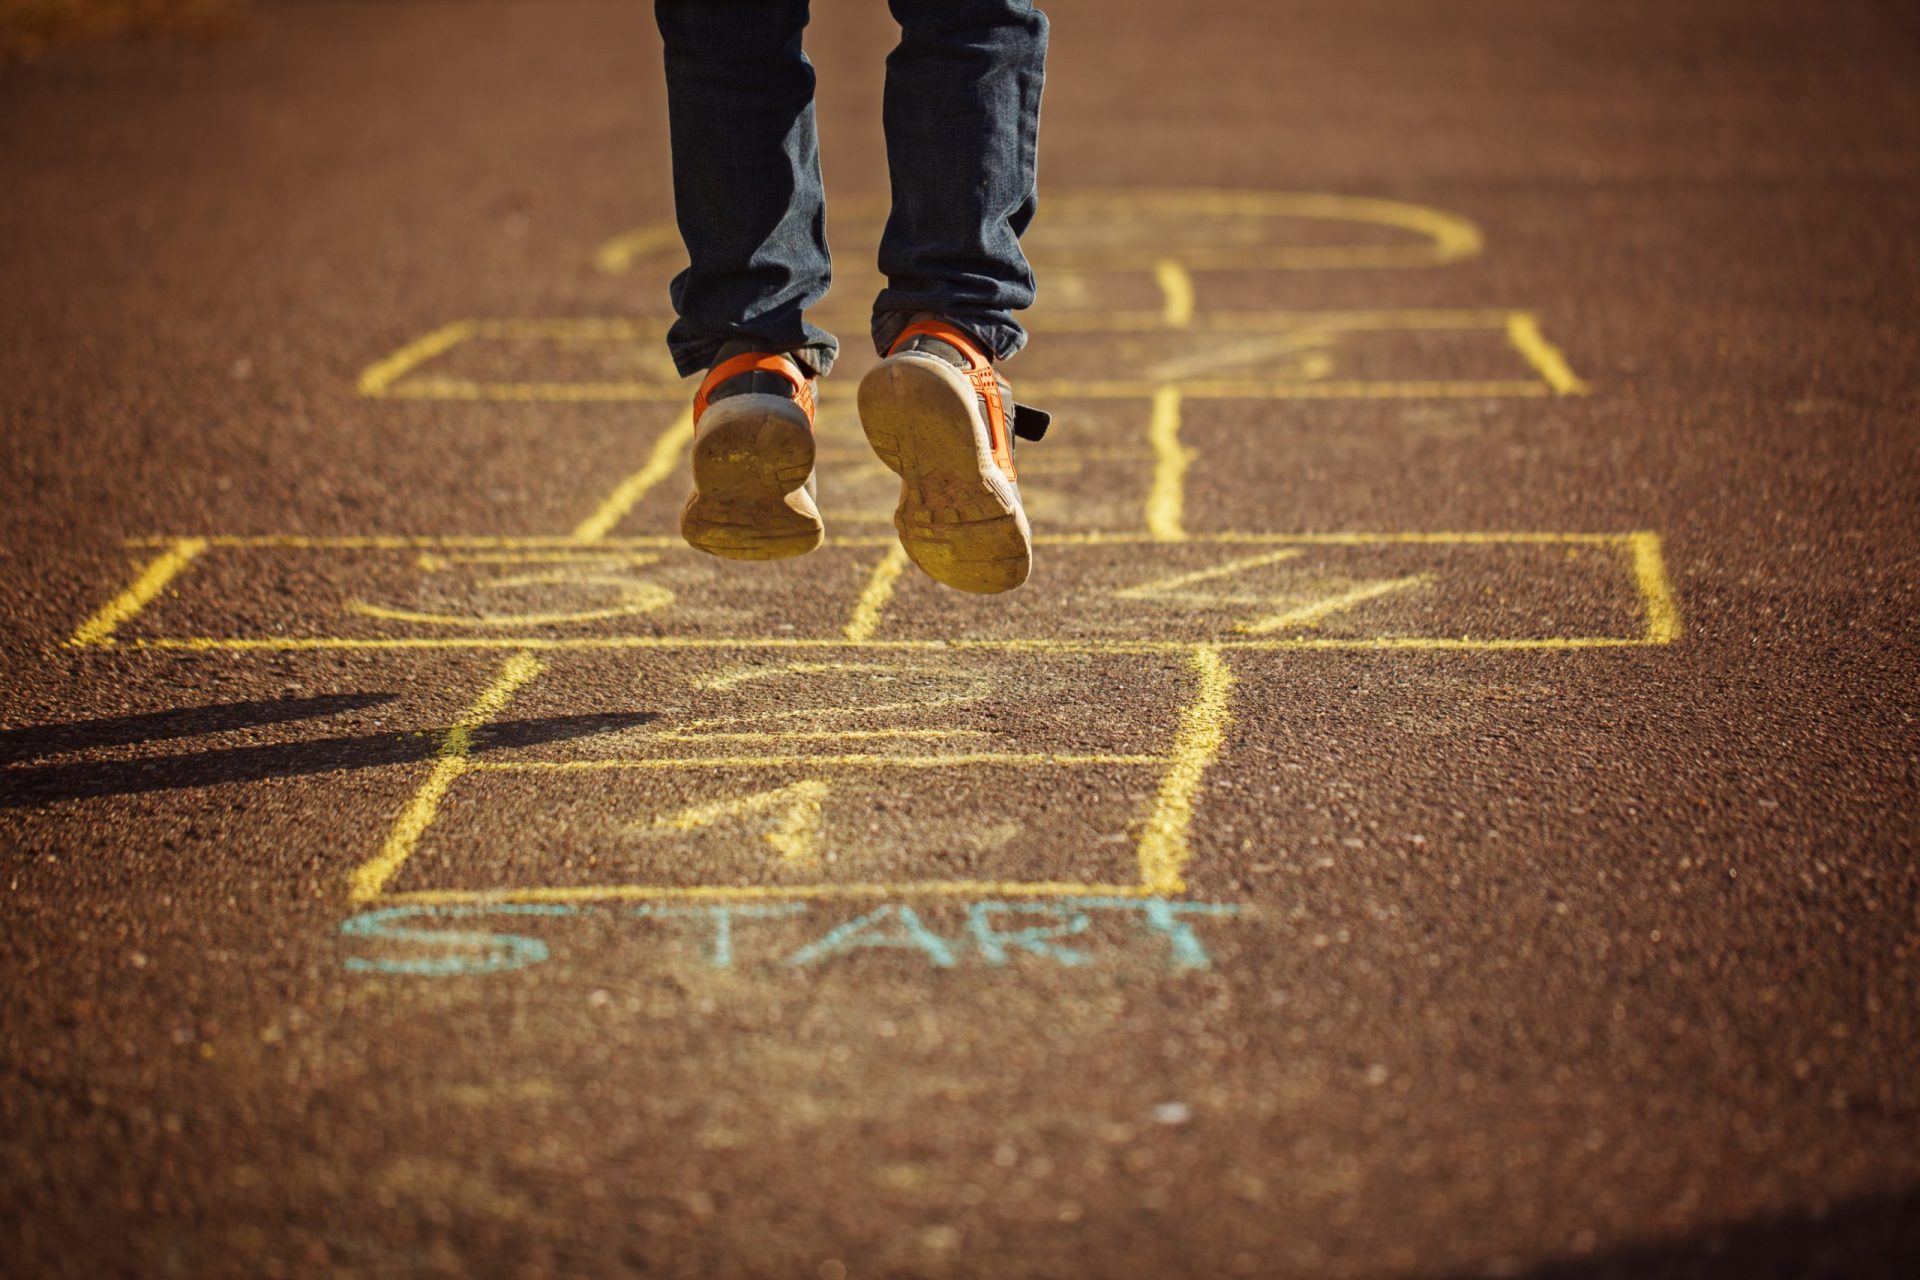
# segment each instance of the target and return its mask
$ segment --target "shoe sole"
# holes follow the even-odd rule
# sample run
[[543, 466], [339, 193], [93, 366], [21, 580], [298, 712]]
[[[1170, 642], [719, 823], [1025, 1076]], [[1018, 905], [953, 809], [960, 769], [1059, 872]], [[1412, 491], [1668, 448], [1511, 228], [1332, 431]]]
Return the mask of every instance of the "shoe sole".
[[972, 383], [942, 361], [927, 356], [901, 355], [884, 360], [862, 379], [857, 397], [862, 427], [877, 456], [903, 480], [894, 523], [904, 550], [917, 566], [940, 583], [967, 592], [987, 594], [1010, 591], [1026, 581], [1031, 569], [1031, 531], [1016, 487], [994, 462], [987, 427], [980, 417]]
[[681, 529], [684, 539], [697, 550], [734, 560], [768, 560], [792, 557], [812, 551], [823, 542], [824, 528], [815, 500], [805, 486], [814, 469], [816, 441], [804, 414], [794, 402], [778, 395], [741, 394], [712, 403], [701, 417], [692, 451], [693, 491], [682, 514]]

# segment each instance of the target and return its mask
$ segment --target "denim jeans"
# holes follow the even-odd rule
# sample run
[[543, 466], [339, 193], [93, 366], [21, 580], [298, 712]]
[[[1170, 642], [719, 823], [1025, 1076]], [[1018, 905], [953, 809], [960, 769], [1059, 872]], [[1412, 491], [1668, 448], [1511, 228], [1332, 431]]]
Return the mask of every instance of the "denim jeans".
[[[705, 369], [728, 340], [746, 339], [763, 349], [793, 352], [817, 373], [828, 372], [838, 343], [803, 315], [826, 295], [831, 276], [814, 106], [814, 69], [801, 48], [809, 0], [656, 0], [656, 18], [664, 39], [676, 217], [691, 263], [670, 285], [676, 319], [667, 339], [682, 376]], [[1034, 280], [1019, 242], [1036, 208], [1036, 144], [1048, 24], [1030, 0], [888, 0], [902, 38], [887, 59], [883, 117], [891, 182], [891, 209], [879, 248], [879, 266], [888, 283], [874, 303], [873, 337], [882, 352], [915, 313], [934, 312], [972, 331], [1000, 359], [1018, 352], [1027, 335], [1012, 313], [1033, 303]]]

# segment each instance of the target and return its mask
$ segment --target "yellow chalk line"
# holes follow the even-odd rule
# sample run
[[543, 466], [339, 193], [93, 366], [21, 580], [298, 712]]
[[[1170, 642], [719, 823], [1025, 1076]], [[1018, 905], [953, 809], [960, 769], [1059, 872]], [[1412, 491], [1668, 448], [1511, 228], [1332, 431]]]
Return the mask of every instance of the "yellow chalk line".
[[[1190, 398], [1253, 400], [1465, 398], [1541, 397], [1555, 391], [1547, 383], [1521, 380], [1429, 381], [1198, 381], [1179, 384]], [[608, 382], [473, 383], [464, 381], [419, 379], [406, 381], [381, 393], [389, 398], [516, 402], [651, 402], [677, 400], [686, 392], [673, 383]], [[1030, 395], [1060, 398], [1109, 399], [1150, 398], [1160, 382], [1054, 380], [1022, 384]], [[853, 394], [851, 389], [831, 388], [822, 393], [825, 400]]]
[[[971, 729], [895, 727], [869, 730], [721, 731], [687, 729], [656, 734], [658, 740], [685, 742], [734, 741], [739, 742], [770, 742], [925, 739], [942, 739], [958, 737], [992, 737], [987, 731]], [[775, 715], [818, 715], [824, 712], [840, 711], [845, 714], [861, 711], [874, 712], [883, 708], [824, 708], [793, 712], [771, 713]], [[904, 705], [921, 710], [921, 704], [890, 704], [888, 711]], [[752, 720], [760, 717], [739, 717], [738, 720]], [[707, 721], [714, 724], [728, 721]]]
[[1232, 560], [1225, 563], [1182, 573], [1115, 591], [1114, 596], [1124, 599], [1149, 599], [1159, 596], [1178, 596], [1184, 589], [1202, 583], [1235, 576], [1252, 569], [1266, 567], [1296, 558], [1302, 554], [1297, 548], [1284, 548], [1274, 552]]
[[674, 247], [679, 241], [676, 225], [670, 220], [645, 225], [615, 237], [601, 245], [594, 254], [594, 264], [599, 271], [611, 274], [625, 271], [635, 258], [658, 249]]
[[[1052, 327], [1064, 332], [1133, 332], [1146, 330], [1267, 331], [1307, 327], [1319, 332], [1412, 329], [1505, 329], [1509, 342], [1559, 395], [1585, 394], [1587, 387], [1569, 368], [1562, 353], [1543, 337], [1536, 316], [1524, 311], [1465, 310], [1283, 311], [1222, 312], [1197, 317], [1191, 269], [1205, 265], [1209, 255], [1188, 252], [1178, 259], [1157, 255], [1147, 263], [1164, 298], [1159, 312], [1106, 312], [1052, 317]], [[583, 402], [669, 400], [685, 396], [684, 386], [669, 380], [593, 382], [483, 382], [451, 377], [408, 377], [435, 357], [464, 341], [515, 338], [566, 341], [627, 342], [655, 336], [665, 317], [527, 317], [453, 321], [413, 341], [361, 372], [357, 387], [365, 396], [414, 399]], [[1233, 398], [1330, 398], [1541, 394], [1529, 383], [1501, 380], [1466, 382], [1425, 381], [1324, 383], [1300, 380], [1263, 383], [1248, 381], [1190, 386], [1191, 394]], [[1364, 265], [1367, 257], [1394, 256], [1397, 250], [1375, 246], [1338, 250], [1321, 247], [1283, 251], [1282, 257], [1338, 265]], [[1114, 396], [1144, 394], [1130, 384], [1040, 383], [1045, 393]], [[1058, 388], [1108, 385], [1106, 390], [1073, 393]], [[829, 399], [846, 393], [835, 385], [823, 389]]]
[[[1516, 380], [1453, 381], [1316, 381], [1194, 380], [1177, 384], [1186, 398], [1269, 400], [1541, 397], [1553, 389], [1543, 382]], [[1054, 380], [1023, 383], [1023, 391], [1038, 397], [1100, 399], [1149, 399], [1163, 383], [1156, 381], [1094, 381]]]
[[834, 755], [780, 754], [701, 757], [613, 758], [564, 761], [473, 761], [464, 767], [470, 772], [547, 772], [672, 769], [730, 769], [801, 766], [856, 768], [905, 768], [920, 769], [997, 766], [1128, 767], [1151, 767], [1169, 764], [1169, 757], [1156, 755], [1083, 754], [986, 752], [920, 756], [863, 753]]
[[980, 881], [960, 880], [887, 883], [822, 883], [787, 886], [753, 885], [725, 886], [674, 886], [623, 884], [598, 886], [545, 886], [484, 890], [419, 890], [380, 895], [380, 903], [442, 905], [502, 903], [565, 903], [603, 901], [751, 901], [793, 898], [836, 898], [910, 896], [972, 896], [992, 898], [1031, 896], [1150, 897], [1156, 892], [1144, 885], [1043, 881]]
[[1541, 331], [1536, 317], [1529, 313], [1517, 312], [1509, 316], [1506, 323], [1506, 330], [1510, 342], [1558, 395], [1583, 395], [1589, 391], [1589, 386], [1572, 372], [1561, 352], [1545, 338]]
[[1180, 262], [1171, 258], [1164, 258], [1155, 262], [1153, 269], [1155, 280], [1163, 295], [1162, 322], [1168, 329], [1179, 329], [1190, 327], [1195, 315], [1195, 300], [1192, 278]]
[[771, 813], [780, 815], [776, 826], [759, 834], [788, 865], [809, 866], [817, 865], [821, 830], [821, 801], [831, 794], [831, 785], [824, 780], [809, 778], [781, 787], [692, 805], [671, 814], [657, 816], [651, 825], [652, 830], [694, 831], [733, 818], [752, 818]]
[[79, 627], [66, 642], [69, 646], [101, 646], [115, 644], [114, 633], [162, 593], [171, 581], [210, 545], [206, 538], [190, 537], [173, 540], [169, 549], [148, 563], [132, 584], [103, 606]]
[[412, 395], [410, 391], [394, 389], [393, 384], [414, 369], [474, 334], [472, 322], [462, 320], [449, 323], [404, 346], [389, 356], [368, 367], [358, 378], [357, 389], [362, 396], [377, 398], [395, 394]]
[[416, 378], [393, 386], [382, 394], [390, 398], [469, 401], [536, 402], [583, 402], [668, 401], [681, 399], [686, 393], [676, 382], [497, 382], [485, 383], [445, 378]]
[[[1398, 310], [1330, 311], [1294, 310], [1214, 311], [1194, 315], [1183, 327], [1198, 332], [1284, 332], [1480, 331], [1501, 332], [1515, 313], [1507, 309], [1493, 310]], [[1045, 334], [1071, 333], [1076, 334], [1163, 332], [1170, 330], [1165, 304], [1159, 311], [1130, 310], [1036, 313], [1032, 329]]]
[[[1578, 544], [1628, 546], [1636, 534], [1565, 531], [1474, 531], [1290, 532], [1222, 531], [1188, 536], [1190, 541], [1205, 543], [1293, 543], [1318, 545], [1471, 544]], [[192, 539], [214, 548], [279, 547], [300, 549], [401, 550], [442, 548], [483, 549], [540, 548], [564, 549], [580, 545], [572, 536], [354, 535], [269, 535], [206, 535]], [[1042, 545], [1094, 545], [1146, 543], [1160, 540], [1150, 533], [1091, 531], [1037, 536], [1035, 542]], [[663, 535], [607, 538], [593, 544], [596, 550], [611, 552], [623, 548], [651, 548], [680, 545], [680, 539]], [[829, 545], [854, 546], [894, 545], [898, 540], [888, 535], [829, 539]], [[170, 546], [182, 540], [169, 534], [127, 538], [127, 546]]]
[[447, 732], [437, 752], [433, 770], [394, 823], [379, 853], [355, 870], [350, 877], [350, 897], [358, 903], [375, 899], [414, 851], [429, 825], [434, 821], [444, 797], [455, 780], [470, 767], [474, 731], [499, 714], [520, 688], [540, 674], [544, 665], [528, 653], [516, 653], [503, 664], [496, 679], [474, 701]]
[[1510, 651], [1635, 647], [1668, 643], [1661, 639], [1640, 635], [1628, 637], [1547, 637], [1533, 638], [1409, 637], [1291, 638], [1268, 640], [1113, 640], [1026, 638], [995, 640], [872, 640], [853, 645], [841, 638], [811, 638], [622, 636], [555, 638], [550, 637], [364, 638], [336, 637], [191, 637], [116, 641], [119, 647], [143, 650], [273, 652], [336, 650], [525, 650], [529, 651], [731, 649], [770, 650], [853, 649], [872, 651], [975, 651], [1133, 654], [1184, 653], [1207, 647], [1261, 651], [1309, 650]]
[[909, 562], [905, 549], [895, 541], [876, 565], [856, 602], [843, 633], [847, 642], [859, 644], [869, 641], [881, 622], [883, 613], [893, 594], [897, 580]]
[[1665, 565], [1661, 540], [1656, 533], [1639, 532], [1629, 536], [1635, 579], [1643, 600], [1647, 625], [1645, 640], [1647, 644], [1668, 644], [1678, 639], [1683, 631], [1680, 613]]
[[1145, 509], [1146, 522], [1150, 537], [1156, 541], [1183, 541], [1187, 537], [1184, 527], [1184, 490], [1186, 471], [1198, 452], [1181, 443], [1181, 390], [1175, 386], [1165, 385], [1158, 388], [1153, 396], [1148, 432], [1155, 459], [1154, 471]]
[[1191, 857], [1190, 836], [1194, 804], [1205, 770], [1218, 757], [1230, 719], [1228, 705], [1233, 678], [1218, 647], [1202, 647], [1194, 651], [1191, 659], [1199, 681], [1195, 699], [1184, 711], [1173, 742], [1173, 761], [1160, 786], [1153, 809], [1144, 826], [1138, 846], [1140, 880], [1151, 894], [1175, 894], [1185, 891], [1184, 870]]
[[1422, 574], [1396, 579], [1371, 582], [1284, 612], [1239, 625], [1235, 630], [1250, 635], [1259, 635], [1294, 628], [1314, 626], [1336, 613], [1391, 593], [1432, 583], [1433, 575]]
[[692, 409], [690, 404], [656, 441], [643, 466], [622, 481], [591, 515], [574, 529], [572, 537], [578, 541], [595, 542], [609, 534], [652, 488], [675, 472], [683, 454], [692, 441], [694, 430]]

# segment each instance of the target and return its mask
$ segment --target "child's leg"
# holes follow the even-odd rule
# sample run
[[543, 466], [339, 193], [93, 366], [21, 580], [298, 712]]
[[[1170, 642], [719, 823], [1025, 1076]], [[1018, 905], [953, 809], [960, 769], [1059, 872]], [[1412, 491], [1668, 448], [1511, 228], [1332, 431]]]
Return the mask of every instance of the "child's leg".
[[825, 297], [830, 279], [814, 108], [814, 70], [801, 48], [808, 0], [656, 0], [656, 18], [664, 39], [676, 216], [691, 264], [670, 285], [677, 319], [667, 339], [682, 376], [710, 367], [724, 344], [741, 338], [758, 350], [792, 352], [808, 372], [824, 375], [836, 351], [833, 337], [804, 321], [803, 312]]
[[889, 0], [903, 39], [888, 58], [884, 113], [893, 207], [882, 239], [879, 266], [889, 282], [874, 304], [875, 345], [884, 355], [916, 313], [930, 313], [966, 327], [997, 360], [1018, 351], [1027, 336], [1012, 314], [1032, 304], [1035, 284], [1019, 241], [1035, 211], [1037, 130], [1048, 32], [1047, 19], [1029, 0]]
[[893, 523], [913, 563], [945, 585], [972, 592], [1003, 592], [1023, 584], [1031, 569], [1032, 537], [1016, 482], [1012, 437], [1038, 438], [1047, 416], [1016, 404], [992, 362], [1018, 352], [1027, 337], [1013, 313], [1034, 301], [1034, 282], [1018, 240], [1035, 213], [1037, 126], [1049, 25], [1030, 0], [889, 0], [903, 35], [888, 61], [884, 114], [893, 199], [879, 257], [888, 284], [876, 300], [872, 333], [883, 360], [863, 378], [858, 394], [861, 423], [877, 455], [903, 481]]

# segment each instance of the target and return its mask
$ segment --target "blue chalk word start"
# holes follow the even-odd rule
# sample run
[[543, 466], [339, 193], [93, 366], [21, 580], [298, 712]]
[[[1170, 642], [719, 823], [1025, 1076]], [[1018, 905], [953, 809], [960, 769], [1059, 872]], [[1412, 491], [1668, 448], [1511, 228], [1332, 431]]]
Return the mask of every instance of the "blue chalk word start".
[[[1102, 954], [1086, 936], [1095, 915], [1115, 915], [1133, 923], [1133, 936], [1159, 946], [1167, 964], [1177, 972], [1210, 969], [1213, 958], [1194, 927], [1195, 920], [1241, 914], [1241, 906], [1156, 898], [1090, 897], [1039, 902], [977, 901], [966, 906], [963, 929], [955, 936], [934, 932], [911, 905], [887, 904], [840, 921], [795, 949], [759, 953], [783, 967], [803, 968], [874, 948], [917, 955], [932, 968], [949, 969], [971, 960], [994, 968], [1007, 966], [1015, 956], [1028, 956], [1069, 969], [1095, 965]], [[373, 955], [349, 955], [343, 962], [348, 971], [427, 976], [475, 975], [521, 969], [547, 960], [550, 948], [540, 937], [482, 929], [443, 927], [442, 922], [492, 918], [571, 917], [591, 909], [567, 905], [506, 904], [410, 905], [374, 910], [347, 919], [340, 928], [343, 936], [382, 944]], [[812, 915], [816, 903], [790, 902], [774, 904], [646, 905], [628, 909], [629, 917], [679, 926], [672, 935], [710, 968], [733, 968], [745, 925]]]

